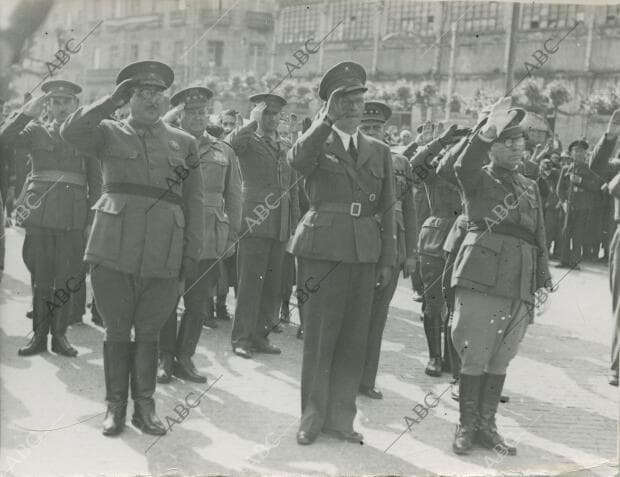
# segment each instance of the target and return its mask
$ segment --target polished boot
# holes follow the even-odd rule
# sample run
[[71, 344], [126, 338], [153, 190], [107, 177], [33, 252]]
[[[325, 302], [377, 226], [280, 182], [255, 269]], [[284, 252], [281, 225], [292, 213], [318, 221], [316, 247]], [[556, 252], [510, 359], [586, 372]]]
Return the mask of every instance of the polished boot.
[[226, 295], [218, 295], [216, 299], [215, 314], [215, 318], [218, 320], [229, 321], [232, 319], [230, 314], [227, 308], [226, 301]]
[[174, 363], [173, 368], [173, 372], [175, 376], [181, 379], [197, 383], [207, 383], [207, 379], [204, 375], [199, 374], [192, 361], [190, 356], [186, 355], [182, 355], [177, 357]]
[[441, 348], [441, 333], [439, 323], [434, 323], [429, 311], [429, 315], [424, 316], [424, 326], [429, 352], [429, 361], [425, 370], [425, 374], [435, 377], [441, 376], [442, 371]]
[[173, 357], [172, 353], [161, 351], [159, 354], [159, 359], [158, 366], [156, 382], [160, 384], [166, 384], [170, 383], [172, 379], [173, 367]]
[[133, 344], [129, 342], [110, 342], [104, 341], [103, 346], [104, 370], [105, 380], [107, 409], [103, 424], [102, 434], [108, 436], [114, 436], [119, 434], [124, 430], [129, 387], [130, 366], [132, 359], [132, 350]]
[[157, 435], [162, 435], [166, 434], [166, 430], [163, 424], [155, 413], [155, 403], [153, 397], [155, 391], [156, 385], [158, 346], [157, 342], [136, 342], [133, 357], [131, 369], [131, 388], [132, 398], [134, 402], [134, 411], [132, 419], [132, 424], [146, 434]]
[[213, 297], [207, 297], [207, 313], [204, 319], [203, 326], [208, 327], [214, 329], [218, 328], [218, 324], [216, 323], [215, 316], [215, 306], [214, 302]]
[[195, 353], [200, 337], [202, 329], [201, 315], [193, 312], [193, 310], [186, 310], [180, 325], [176, 343], [176, 352], [175, 350], [176, 360], [173, 366], [173, 371], [174, 375], [182, 379], [198, 383], [207, 383], [206, 377], [199, 374], [194, 365], [191, 358]]
[[37, 354], [43, 352], [47, 351], [47, 333], [34, 333], [32, 337], [26, 346], [19, 348], [18, 353], [19, 356], [29, 356]]
[[52, 313], [51, 324], [50, 329], [52, 337], [51, 342], [51, 350], [58, 354], [69, 357], [74, 357], [78, 355], [77, 350], [71, 346], [66, 337], [66, 334], [68, 318], [67, 314], [68, 310], [59, 309]]
[[482, 382], [480, 390], [479, 415], [479, 427], [476, 434], [476, 442], [482, 446], [489, 449], [494, 449], [503, 454], [507, 454], [513, 457], [517, 452], [516, 447], [510, 446], [505, 442], [501, 435], [498, 434], [495, 419], [497, 409], [506, 375], [498, 375], [485, 373], [482, 377]]
[[479, 406], [480, 392], [482, 376], [477, 376], [461, 374], [459, 382], [459, 399], [460, 421], [455, 433], [453, 444], [453, 450], [456, 454], [463, 455], [468, 454], [472, 447], [478, 424], [479, 414]]

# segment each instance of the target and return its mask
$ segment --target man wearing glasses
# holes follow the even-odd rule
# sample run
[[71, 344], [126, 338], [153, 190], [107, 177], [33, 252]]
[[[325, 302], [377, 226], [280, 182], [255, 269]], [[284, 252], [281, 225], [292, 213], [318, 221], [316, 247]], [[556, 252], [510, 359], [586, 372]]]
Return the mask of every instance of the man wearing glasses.
[[[173, 82], [174, 73], [167, 65], [154, 61], [143, 61], [126, 66], [118, 75], [114, 92], [91, 105], [78, 110], [66, 120], [61, 129], [62, 137], [86, 153], [96, 156], [101, 163], [103, 178], [102, 196], [94, 206], [95, 216], [84, 259], [91, 264], [91, 274], [96, 303], [106, 325], [106, 331], [103, 349], [107, 410], [103, 425], [103, 435], [117, 435], [124, 429], [129, 382], [134, 403], [133, 424], [147, 434], [164, 435], [166, 429], [155, 413], [154, 393], [156, 385], [159, 331], [173, 310], [185, 279], [195, 276], [204, 240], [203, 183], [199, 167], [196, 140], [190, 134], [165, 124], [160, 118], [163, 93]], [[129, 102], [130, 116], [122, 122], [108, 119], [114, 111]], [[133, 327], [135, 342], [129, 342]]]
[[[28, 345], [17, 351], [20, 356], [34, 355], [46, 350], [48, 333], [52, 334], [52, 351], [62, 355], [72, 357], [77, 355], [77, 351], [67, 341], [66, 332], [72, 310], [73, 296], [84, 286], [80, 279], [84, 244], [84, 235], [89, 217], [88, 206], [93, 204], [100, 194], [100, 174], [98, 165], [94, 159], [78, 151], [62, 140], [59, 131], [61, 123], [79, 106], [77, 96], [81, 91], [80, 86], [69, 81], [53, 80], [42, 84], [43, 93], [25, 104], [20, 114], [7, 121], [0, 135], [3, 145], [23, 149], [31, 153], [32, 169], [23, 202], [16, 207], [18, 224], [26, 228], [23, 255], [26, 265], [33, 277], [33, 335]], [[38, 120], [46, 108], [51, 121], [45, 124]]]

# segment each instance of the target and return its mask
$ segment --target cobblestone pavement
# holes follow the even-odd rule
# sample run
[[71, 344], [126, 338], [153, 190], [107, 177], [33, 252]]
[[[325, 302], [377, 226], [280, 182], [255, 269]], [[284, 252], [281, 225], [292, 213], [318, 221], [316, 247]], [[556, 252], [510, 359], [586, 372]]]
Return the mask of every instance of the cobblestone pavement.
[[[617, 443], [618, 389], [607, 385], [611, 325], [610, 298], [605, 265], [589, 264], [568, 274], [527, 333], [518, 356], [510, 366], [505, 388], [511, 402], [501, 405], [497, 423], [504, 434], [518, 444], [519, 456], [505, 457], [481, 449], [463, 458], [451, 453], [451, 441], [458, 415], [458, 404], [449, 397], [449, 375], [434, 379], [423, 374], [427, 358], [419, 304], [412, 302], [408, 282], [400, 281], [385, 331], [378, 383], [385, 396], [381, 402], [359, 397], [356, 429], [366, 436], [363, 445], [345, 444], [322, 435], [313, 446], [301, 447], [294, 442], [299, 414], [299, 390], [302, 341], [295, 339], [296, 326], [286, 326], [284, 334], [273, 336], [273, 342], [284, 350], [281, 356], [260, 355], [253, 361], [233, 356], [229, 346], [231, 323], [225, 323], [215, 330], [204, 329], [194, 363], [209, 376], [209, 384], [202, 387], [176, 380], [170, 385], [158, 385], [156, 396], [158, 415], [172, 425], [172, 432], [160, 439], [142, 434], [129, 424], [122, 437], [104, 438], [100, 433], [103, 410], [102, 330], [91, 324], [89, 313], [83, 325], [73, 326], [67, 334], [80, 353], [74, 360], [47, 353], [27, 358], [17, 357], [17, 348], [25, 342], [31, 322], [23, 316], [30, 307], [29, 279], [21, 260], [22, 231], [8, 229], [8, 268], [0, 286], [1, 380], [1, 440], [0, 471], [5, 475], [82, 475], [438, 475], [537, 475], [608, 476], [617, 474]], [[429, 390], [437, 394], [448, 390], [433, 409], [407, 432], [403, 416], [413, 416], [412, 407], [423, 402]], [[199, 404], [181, 420], [174, 407], [184, 413], [182, 404], [190, 392], [188, 402], [193, 404], [202, 393]], [[556, 279], [567, 271], [552, 269]]]

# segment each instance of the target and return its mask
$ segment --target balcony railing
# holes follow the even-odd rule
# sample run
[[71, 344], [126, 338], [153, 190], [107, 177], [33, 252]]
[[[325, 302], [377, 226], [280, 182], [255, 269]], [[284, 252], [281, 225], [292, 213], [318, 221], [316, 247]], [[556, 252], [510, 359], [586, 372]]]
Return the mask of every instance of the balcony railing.
[[141, 15], [125, 17], [112, 18], [106, 19], [104, 24], [107, 32], [126, 31], [133, 31], [146, 28], [161, 28], [163, 25], [163, 14], [153, 14], [151, 15]]
[[245, 15], [245, 23], [248, 28], [260, 30], [267, 31], [273, 30], [274, 26], [274, 18], [272, 14], [268, 12], [247, 11]]
[[218, 27], [227, 27], [231, 24], [232, 20], [232, 12], [227, 12], [224, 16], [223, 13], [225, 12], [219, 12], [218, 10], [202, 9], [200, 11], [200, 21], [204, 26], [209, 27], [215, 25]]

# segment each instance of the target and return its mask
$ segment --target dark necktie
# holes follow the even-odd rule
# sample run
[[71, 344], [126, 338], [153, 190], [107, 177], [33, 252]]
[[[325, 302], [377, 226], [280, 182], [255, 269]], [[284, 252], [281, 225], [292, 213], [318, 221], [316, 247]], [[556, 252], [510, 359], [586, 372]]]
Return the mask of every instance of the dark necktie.
[[350, 155], [356, 163], [358, 157], [354, 142], [352, 135], [350, 138], [349, 147], [349, 153]]

